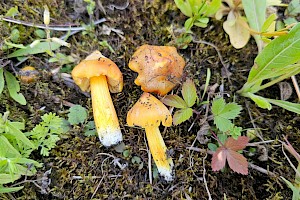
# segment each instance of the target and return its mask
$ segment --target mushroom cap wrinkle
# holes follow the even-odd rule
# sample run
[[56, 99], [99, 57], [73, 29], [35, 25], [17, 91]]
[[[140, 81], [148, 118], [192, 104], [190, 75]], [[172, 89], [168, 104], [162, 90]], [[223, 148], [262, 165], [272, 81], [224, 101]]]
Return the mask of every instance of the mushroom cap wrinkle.
[[152, 92], [156, 93], [160, 95], [165, 95], [175, 87], [179, 82], [182, 75], [185, 64], [184, 59], [177, 52], [176, 48], [171, 46], [161, 46], [145, 45], [140, 46], [133, 55], [129, 63], [129, 68], [139, 74], [135, 81], [135, 84], [139, 85], [143, 91], [148, 92]]
[[71, 74], [74, 81], [80, 88], [83, 91], [90, 91], [90, 78], [93, 77], [97, 76], [104, 75], [107, 77], [108, 86], [110, 90], [111, 93], [117, 93], [122, 91], [123, 87], [123, 77], [121, 72], [118, 67], [114, 62], [107, 58], [103, 56], [102, 55], [99, 51], [95, 51], [84, 60], [79, 63], [73, 70]]
[[167, 108], [162, 102], [152, 95], [148, 93], [144, 92], [140, 98], [137, 102], [129, 111], [127, 115], [127, 124], [130, 126], [138, 126], [142, 127], [157, 126], [157, 127], [162, 123], [163, 125], [168, 127], [172, 125], [172, 119], [170, 111]]

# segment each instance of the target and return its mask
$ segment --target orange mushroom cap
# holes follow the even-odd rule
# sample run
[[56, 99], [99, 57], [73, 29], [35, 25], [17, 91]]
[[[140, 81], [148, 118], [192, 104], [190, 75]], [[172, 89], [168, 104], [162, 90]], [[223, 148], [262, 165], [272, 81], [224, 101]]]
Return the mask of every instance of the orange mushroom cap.
[[38, 79], [38, 75], [39, 73], [34, 67], [30, 66], [26, 66], [21, 69], [20, 69], [19, 73], [21, 82], [24, 83], [31, 83], [37, 80]]
[[160, 95], [165, 95], [175, 87], [179, 82], [182, 75], [185, 64], [184, 59], [177, 52], [176, 48], [171, 46], [161, 46], [143, 45], [139, 47], [133, 55], [129, 63], [129, 68], [139, 74], [135, 81], [135, 84], [141, 86], [141, 89], [146, 92], [152, 92], [156, 93]]
[[[84, 60], [79, 63], [73, 70], [71, 74], [74, 81], [80, 88], [83, 91], [90, 91], [90, 82], [89, 78], [97, 76], [104, 75], [107, 77], [108, 86], [110, 90], [111, 93], [117, 93], [122, 91], [123, 87], [123, 77], [121, 72], [118, 67], [114, 62], [107, 58], [101, 55], [101, 53], [97, 51], [93, 53], [97, 56], [90, 56], [88, 57]], [[96, 59], [93, 59], [97, 57], [98, 56], [100, 56]]]
[[152, 95], [148, 93], [144, 92], [140, 98], [136, 103], [129, 111], [127, 115], [127, 122], [129, 126], [136, 126], [145, 127], [154, 126], [158, 127], [161, 122], [163, 125], [168, 127], [172, 125], [172, 118], [170, 112], [167, 108], [162, 102]]

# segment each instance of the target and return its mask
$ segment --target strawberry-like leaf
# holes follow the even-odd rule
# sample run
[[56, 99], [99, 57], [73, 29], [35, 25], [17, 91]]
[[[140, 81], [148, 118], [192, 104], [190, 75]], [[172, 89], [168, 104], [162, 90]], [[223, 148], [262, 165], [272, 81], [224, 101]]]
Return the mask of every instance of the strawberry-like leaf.
[[224, 145], [220, 146], [213, 155], [212, 160], [212, 164], [211, 164], [213, 172], [214, 171], [218, 171], [225, 167], [226, 159], [228, 163], [230, 168], [234, 171], [241, 174], [246, 175], [248, 174], [248, 164], [247, 160], [243, 155], [238, 153], [237, 151], [244, 149], [249, 141], [249, 138], [245, 136], [241, 136], [236, 140], [231, 137], [226, 140]]

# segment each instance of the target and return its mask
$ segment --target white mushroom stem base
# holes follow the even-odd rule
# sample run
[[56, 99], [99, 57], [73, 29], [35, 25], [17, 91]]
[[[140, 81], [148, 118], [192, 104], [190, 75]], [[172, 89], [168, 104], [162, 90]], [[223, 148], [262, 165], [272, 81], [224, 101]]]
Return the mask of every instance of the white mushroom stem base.
[[167, 156], [167, 148], [162, 137], [158, 127], [156, 126], [149, 126], [145, 127], [146, 136], [148, 141], [148, 145], [153, 158], [156, 165], [158, 169], [159, 174], [164, 177], [166, 181], [171, 181], [173, 180], [172, 171], [173, 166], [173, 162], [171, 158]]
[[116, 144], [122, 141], [122, 135], [119, 124], [117, 116], [110, 94], [107, 82], [106, 76], [102, 75], [90, 78], [90, 85], [92, 101], [93, 114], [96, 128], [98, 135], [100, 140], [103, 145], [108, 147]]

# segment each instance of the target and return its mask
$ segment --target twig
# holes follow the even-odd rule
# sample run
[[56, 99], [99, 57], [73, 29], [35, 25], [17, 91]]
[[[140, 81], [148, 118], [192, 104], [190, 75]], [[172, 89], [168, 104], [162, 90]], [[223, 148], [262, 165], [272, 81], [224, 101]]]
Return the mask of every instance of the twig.
[[263, 141], [264, 141], [263, 137], [262, 137], [260, 132], [257, 130], [259, 130], [255, 124], [251, 113], [250, 110], [249, 106], [248, 101], [245, 101], [245, 103], [249, 116], [251, 120], [251, 122], [253, 126], [253, 127], [255, 130], [257, 136]]
[[210, 191], [209, 190], [205, 176], [206, 170], [205, 165], [205, 161], [207, 157], [207, 155], [206, 153], [203, 159], [203, 179], [205, 186], [209, 199], [210, 200], [212, 200]]
[[293, 164], [289, 158], [286, 154], [284, 150], [283, 145], [282, 146], [282, 151], [290, 165], [293, 169], [297, 175], [298, 176], [300, 176], [300, 173], [297, 169]]
[[263, 144], [270, 143], [274, 142], [276, 140], [266, 140], [268, 141], [257, 142], [249, 143], [245, 146], [255, 146]]
[[291, 76], [292, 81], [296, 92], [298, 97], [298, 101], [300, 101], [300, 91], [298, 83], [295, 76]]
[[267, 175], [269, 175], [273, 177], [277, 177], [275, 178], [279, 177], [274, 173], [267, 170], [263, 168], [253, 164], [253, 163], [248, 162], [248, 166], [251, 167], [251, 168], [256, 170]]
[[94, 196], [98, 190], [100, 186], [100, 185], [102, 182], [105, 176], [103, 175], [97, 186], [90, 199], [93, 199]]
[[[2, 17], [0, 20], [1, 20], [14, 23], [19, 24], [26, 26], [34, 27], [42, 29], [46, 29], [58, 31], [82, 31], [86, 29], [86, 27], [82, 26], [78, 27], [74, 27], [67, 25], [62, 25], [66, 27], [60, 27], [50, 26], [46, 27], [46, 25], [30, 23], [31, 22], [26, 22], [21, 20], [11, 19], [13, 18]], [[106, 18], [101, 18], [93, 23], [93, 25], [96, 25], [104, 22], [107, 21]]]
[[229, 74], [230, 74], [227, 68], [227, 66], [224, 61], [222, 56], [217, 46], [212, 43], [202, 40], [198, 40], [193, 37], [193, 42], [197, 43], [204, 44], [211, 46], [216, 50], [221, 63], [223, 66], [227, 77], [230, 84], [232, 85], [232, 83], [229, 77], [230, 77]]
[[147, 143], [146, 136], [144, 133], [144, 141], [146, 146], [148, 157], [148, 167], [149, 181], [152, 186], [152, 174], [151, 159], [151, 153], [149, 149]]

